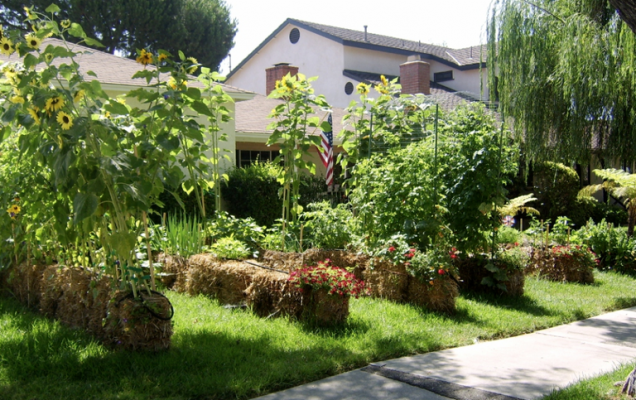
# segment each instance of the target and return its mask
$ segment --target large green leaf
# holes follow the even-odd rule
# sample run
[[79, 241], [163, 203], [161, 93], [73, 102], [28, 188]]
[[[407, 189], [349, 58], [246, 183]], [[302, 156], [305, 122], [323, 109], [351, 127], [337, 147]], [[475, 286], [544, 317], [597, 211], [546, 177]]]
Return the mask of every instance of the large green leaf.
[[77, 224], [86, 218], [90, 217], [94, 213], [97, 208], [99, 201], [98, 197], [91, 193], [77, 193], [75, 197], [73, 206], [74, 210], [74, 223]]

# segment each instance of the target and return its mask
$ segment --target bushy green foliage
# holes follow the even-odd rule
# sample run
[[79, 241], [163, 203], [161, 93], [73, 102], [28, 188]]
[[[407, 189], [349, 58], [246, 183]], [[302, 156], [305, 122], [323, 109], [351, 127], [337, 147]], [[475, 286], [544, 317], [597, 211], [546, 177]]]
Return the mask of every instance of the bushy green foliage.
[[327, 249], [345, 249], [352, 241], [353, 236], [358, 229], [358, 221], [351, 211], [350, 206], [342, 203], [333, 208], [330, 203], [326, 201], [309, 204], [307, 208], [310, 210], [303, 213], [301, 219], [305, 227], [305, 237], [307, 241], [311, 243], [313, 247]]
[[625, 228], [618, 227], [608, 223], [604, 220], [597, 224], [590, 220], [586, 225], [576, 232], [576, 236], [598, 256], [599, 260], [599, 268], [603, 270], [615, 270], [619, 272], [632, 274], [636, 273], [636, 241], [628, 237]]
[[476, 251], [487, 247], [486, 238], [481, 232], [488, 232], [501, 225], [501, 219], [496, 211], [496, 207], [502, 207], [506, 202], [504, 186], [518, 170], [518, 146], [513, 145], [509, 131], [502, 131], [496, 126], [494, 115], [478, 104], [457, 108], [454, 112], [449, 114], [441, 128], [442, 133], [439, 153], [440, 179], [443, 196], [441, 203], [446, 209], [445, 220], [456, 236], [458, 248], [462, 251]]
[[535, 164], [534, 171], [534, 181], [533, 181], [535, 197], [537, 198], [536, 207], [540, 211], [541, 218], [555, 221], [557, 217], [568, 215], [577, 207], [577, 196], [580, 188], [579, 177], [575, 170], [561, 163], [549, 162], [543, 162]]
[[357, 185], [350, 194], [350, 200], [362, 223], [369, 243], [386, 240], [397, 234], [403, 233], [409, 243], [414, 242], [421, 246], [427, 246], [439, 232], [442, 210], [435, 205], [442, 199], [442, 188], [438, 187], [436, 192], [434, 164], [434, 143], [431, 137], [402, 149], [395, 149], [384, 155], [376, 155], [358, 162], [355, 169]]
[[[158, 200], [164, 205], [161, 207], [156, 205], [150, 215], [151, 219], [156, 223], [160, 223], [164, 214], [169, 215], [186, 215], [199, 218], [202, 218], [200, 209], [194, 191], [189, 194], [185, 192], [180, 188], [166, 188], [166, 190], [159, 195]], [[213, 194], [206, 190], [204, 193], [204, 198], [206, 215], [214, 215], [215, 205]], [[176, 193], [183, 204], [183, 208], [175, 197], [173, 193]]]
[[504, 244], [508, 244], [521, 243], [523, 239], [523, 234], [518, 230], [511, 227], [506, 226], [502, 226], [498, 232], [497, 239], [498, 243]]
[[215, 241], [230, 236], [240, 241], [245, 243], [253, 250], [258, 249], [265, 234], [265, 229], [261, 226], [252, 218], [238, 218], [223, 211], [216, 214], [214, 219], [208, 221], [206, 235], [210, 240]]
[[301, 252], [308, 246], [302, 239], [304, 232], [301, 222], [285, 222], [286, 228], [283, 232], [283, 219], [278, 219], [267, 231], [260, 244], [261, 247], [266, 250], [275, 250], [279, 251], [284, 248], [286, 251], [297, 252]]
[[215, 254], [217, 257], [225, 259], [232, 259], [239, 260], [248, 258], [250, 256], [251, 252], [245, 243], [232, 237], [226, 237], [218, 239], [215, 243], [214, 242], [211, 246], [209, 251]]

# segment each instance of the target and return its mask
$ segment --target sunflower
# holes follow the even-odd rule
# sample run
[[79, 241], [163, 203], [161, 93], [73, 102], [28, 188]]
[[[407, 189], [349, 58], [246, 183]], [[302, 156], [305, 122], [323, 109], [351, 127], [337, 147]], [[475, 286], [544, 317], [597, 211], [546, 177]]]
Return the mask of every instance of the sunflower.
[[7, 212], [13, 220], [19, 213], [20, 213], [21, 209], [19, 205], [15, 204], [14, 204], [7, 209]]
[[55, 56], [51, 53], [45, 53], [44, 56], [44, 58], [47, 64], [49, 64], [53, 61], [54, 57]]
[[85, 96], [85, 92], [84, 90], [80, 90], [76, 92], [74, 96], [74, 102], [78, 102], [82, 100]]
[[20, 96], [14, 96], [10, 98], [10, 101], [15, 104], [24, 104], [25, 100], [24, 97]]
[[168, 86], [174, 90], [177, 90], [177, 82], [175, 78], [174, 77], [170, 77], [167, 83]]
[[190, 62], [192, 65], [186, 69], [187, 73], [189, 74], [193, 74], [198, 68], [199, 67], [195, 64], [198, 64], [198, 62], [196, 58], [192, 57], [189, 57], [185, 60]]
[[63, 98], [59, 96], [55, 96], [51, 98], [49, 98], [46, 102], [45, 109], [49, 112], [53, 112], [58, 110], [63, 107], [64, 103], [65, 103]]
[[28, 19], [34, 19], [38, 18], [32, 13], [32, 8], [24, 7], [24, 10], [26, 14]]
[[359, 94], [363, 95], [367, 95], [369, 92], [369, 85], [366, 84], [362, 82], [360, 82], [357, 86], [357, 88], [356, 89]]
[[61, 20], [61, 25], [64, 29], [68, 29], [71, 25], [71, 21], [67, 19], [62, 21]]
[[144, 49], [142, 49], [139, 56], [136, 59], [137, 62], [145, 66], [152, 63], [153, 59], [153, 57], [152, 53], [148, 52]]
[[38, 50], [42, 42], [42, 40], [32, 33], [30, 33], [25, 36], [26, 42], [28, 47], [34, 49]]
[[11, 56], [10, 55], [14, 52], [15, 52], [12, 41], [5, 37], [0, 38], [0, 53]]
[[38, 125], [40, 125], [40, 118], [38, 114], [38, 110], [37, 107], [31, 107], [33, 108], [29, 108], [28, 111], [29, 115], [33, 118], [34, 122]]
[[3, 69], [2, 71], [6, 77], [10, 79], [14, 78], [16, 76], [17, 72], [14, 66], [8, 66], [4, 68]]
[[385, 76], [383, 75], [381, 75], [380, 78], [383, 86], [388, 86], [388, 82]]
[[162, 63], [164, 61], [168, 59], [168, 55], [165, 53], [159, 53], [157, 57], [158, 63]]
[[57, 119], [56, 117], [57, 122], [61, 125], [62, 129], [66, 130], [70, 129], [73, 125], [73, 121], [72, 117], [63, 111], [60, 111], [57, 115]]

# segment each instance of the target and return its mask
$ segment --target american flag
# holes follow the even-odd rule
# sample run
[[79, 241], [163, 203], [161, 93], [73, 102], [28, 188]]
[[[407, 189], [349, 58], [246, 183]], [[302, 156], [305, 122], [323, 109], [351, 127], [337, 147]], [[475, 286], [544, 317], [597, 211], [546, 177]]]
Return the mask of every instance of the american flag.
[[324, 151], [319, 153], [322, 161], [326, 169], [326, 182], [327, 186], [333, 186], [333, 131], [332, 116], [330, 112], [328, 119], [328, 122], [330, 127], [329, 131], [321, 131], [322, 142], [321, 144]]

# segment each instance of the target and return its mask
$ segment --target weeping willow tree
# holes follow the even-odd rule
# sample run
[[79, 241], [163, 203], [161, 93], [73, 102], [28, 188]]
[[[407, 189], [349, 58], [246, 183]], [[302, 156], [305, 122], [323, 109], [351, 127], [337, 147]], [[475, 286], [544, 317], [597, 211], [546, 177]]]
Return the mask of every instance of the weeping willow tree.
[[488, 27], [488, 68], [491, 91], [498, 99], [505, 115], [514, 118], [515, 131], [523, 137], [526, 152], [530, 159], [576, 161], [586, 164], [593, 150], [602, 159], [607, 158], [629, 162], [636, 161], [636, 37], [616, 10], [607, 0], [494, 0]]

